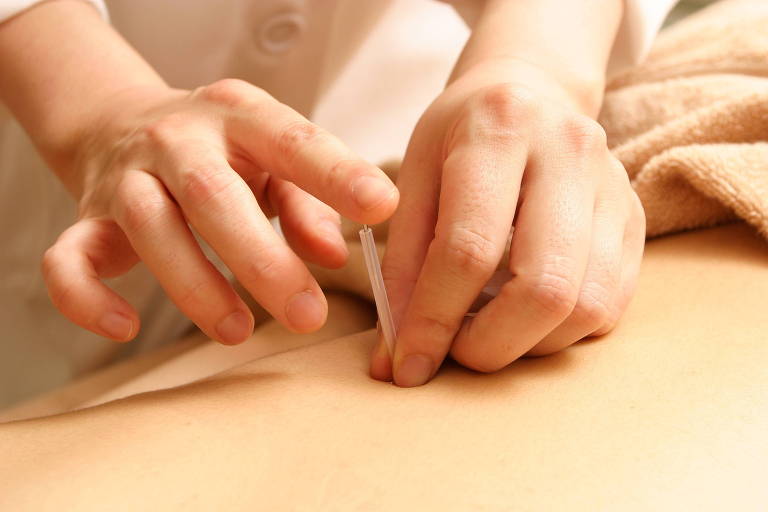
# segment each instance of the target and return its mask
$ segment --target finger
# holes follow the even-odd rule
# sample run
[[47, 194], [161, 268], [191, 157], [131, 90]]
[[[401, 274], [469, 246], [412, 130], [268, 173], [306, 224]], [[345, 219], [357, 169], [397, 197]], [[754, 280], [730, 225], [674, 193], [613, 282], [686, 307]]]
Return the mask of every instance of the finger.
[[347, 264], [348, 250], [341, 229], [340, 215], [328, 205], [291, 183], [268, 174], [249, 160], [232, 155], [228, 160], [233, 169], [242, 177], [251, 190], [265, 215], [269, 217], [279, 215], [281, 230], [292, 249], [303, 259], [328, 268], [339, 268]]
[[[433, 112], [419, 120], [398, 176], [398, 187], [403, 194], [397, 210], [391, 221], [386, 251], [382, 265], [382, 271], [390, 301], [395, 324], [399, 325], [410, 300], [426, 257], [428, 248], [434, 237], [437, 219], [444, 145], [434, 143], [436, 138], [446, 137], [446, 134], [435, 133], [433, 127], [450, 124], [446, 119], [442, 119]], [[509, 93], [506, 87], [493, 87], [478, 96], [467, 108], [473, 115], [464, 118], [465, 124], [471, 127], [487, 127], [491, 133], [495, 132], [507, 137], [509, 126], [525, 127], [529, 117], [537, 112], [536, 103]], [[381, 361], [372, 360], [372, 367], [391, 367], [391, 361], [384, 361], [383, 351], [377, 351], [373, 358], [382, 357]]]
[[121, 229], [111, 220], [90, 218], [81, 220], [66, 230], [45, 254], [42, 264], [42, 273], [53, 305], [72, 322], [99, 335], [118, 341], [127, 341], [134, 338], [139, 329], [140, 321], [135, 309], [125, 300], [104, 284], [100, 279], [121, 275], [134, 266], [138, 259]]
[[453, 345], [452, 355], [461, 364], [482, 371], [497, 371], [525, 353], [570, 315], [576, 303], [588, 260], [595, 195], [595, 175], [593, 169], [602, 162], [594, 158], [604, 145], [597, 127], [579, 122], [564, 126], [559, 151], [536, 149], [527, 171], [510, 254], [510, 268], [513, 278], [502, 286], [500, 293], [463, 326]]
[[372, 351], [369, 372], [372, 378], [382, 381], [388, 381], [392, 380], [392, 360], [387, 347], [382, 337], [380, 328], [377, 324], [377, 340]]
[[467, 312], [493, 273], [502, 257], [513, 219], [521, 180], [527, 156], [527, 147], [518, 136], [502, 137], [496, 132], [485, 133], [478, 129], [470, 129], [467, 136], [445, 161], [440, 194], [439, 211], [434, 240], [430, 244], [428, 252], [399, 331], [394, 359], [394, 377], [397, 384], [403, 386], [421, 385], [429, 379], [442, 362]]
[[318, 285], [304, 264], [275, 231], [259, 207], [249, 187], [230, 167], [221, 148], [213, 147], [206, 138], [196, 142], [190, 140], [165, 152], [165, 159], [158, 164], [162, 178], [192, 225], [216, 252], [253, 297], [279, 321], [295, 332], [313, 332], [324, 324], [327, 312], [327, 303]]
[[[426, 256], [429, 245], [434, 236], [440, 188], [440, 175], [442, 171], [442, 150], [438, 144], [431, 143], [434, 135], [422, 128], [429, 121], [422, 118], [415, 130], [398, 175], [398, 188], [403, 192], [397, 209], [390, 222], [385, 254], [382, 260], [382, 274], [395, 326], [399, 327]], [[371, 354], [370, 373], [373, 378], [386, 381], [392, 380], [392, 356], [379, 335], [377, 349]]]
[[[621, 314], [627, 309], [636, 289], [644, 250], [645, 238], [645, 213], [637, 195], [632, 190], [630, 204], [630, 215], [624, 235], [624, 239], [619, 294], [617, 301], [617, 309]], [[618, 316], [609, 320], [592, 334], [598, 336], [608, 333], [615, 327], [619, 320]]]
[[232, 153], [246, 155], [261, 168], [280, 178], [294, 183], [349, 218], [358, 222], [375, 224], [387, 219], [395, 210], [398, 198], [397, 189], [384, 172], [358, 157], [337, 138], [309, 121], [291, 108], [280, 103], [246, 82], [227, 80], [202, 89], [200, 94], [209, 100], [235, 106], [226, 122], [228, 134], [234, 146]]
[[282, 231], [291, 248], [303, 259], [330, 268], [339, 268], [345, 265], [349, 254], [341, 230], [341, 220], [338, 213], [330, 207], [290, 182], [273, 178], [270, 182], [268, 189], [270, 200], [279, 214]]
[[398, 187], [403, 193], [397, 209], [390, 222], [385, 253], [382, 260], [382, 273], [395, 325], [399, 326], [426, 256], [429, 245], [433, 238], [437, 216], [442, 164], [440, 152], [436, 145], [429, 143], [429, 138], [417, 128], [410, 144], [398, 175]]
[[568, 318], [548, 334], [526, 354], [533, 356], [540, 356], [557, 352], [590, 335], [605, 325], [616, 321], [623, 310], [620, 303], [621, 297], [622, 256], [624, 251], [624, 233], [629, 213], [629, 205], [621, 203], [626, 197], [618, 187], [614, 187], [614, 192], [604, 199], [597, 199], [593, 221], [589, 260], [576, 305]]
[[113, 213], [135, 250], [179, 309], [209, 336], [225, 344], [236, 344], [244, 341], [252, 334], [254, 321], [251, 312], [227, 280], [204, 255], [177, 206], [169, 196], [164, 186], [153, 176], [141, 171], [127, 171], [117, 190], [116, 199], [113, 203]]
[[228, 162], [233, 169], [243, 179], [250, 189], [257, 201], [264, 214], [269, 218], [277, 216], [276, 205], [273, 204], [269, 197], [270, 184], [275, 180], [281, 181], [265, 172], [254, 163], [243, 156], [229, 155]]

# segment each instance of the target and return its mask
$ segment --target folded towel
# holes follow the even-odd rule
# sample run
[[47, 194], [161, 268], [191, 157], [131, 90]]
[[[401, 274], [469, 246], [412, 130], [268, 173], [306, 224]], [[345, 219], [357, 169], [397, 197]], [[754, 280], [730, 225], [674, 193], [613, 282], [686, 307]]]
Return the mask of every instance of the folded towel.
[[609, 79], [604, 105], [599, 120], [606, 130], [611, 148], [624, 165], [645, 208], [648, 237], [694, 228], [709, 226], [739, 218], [755, 227], [768, 239], [768, 2], [761, 0], [723, 0], [661, 32], [648, 58], [643, 64]]

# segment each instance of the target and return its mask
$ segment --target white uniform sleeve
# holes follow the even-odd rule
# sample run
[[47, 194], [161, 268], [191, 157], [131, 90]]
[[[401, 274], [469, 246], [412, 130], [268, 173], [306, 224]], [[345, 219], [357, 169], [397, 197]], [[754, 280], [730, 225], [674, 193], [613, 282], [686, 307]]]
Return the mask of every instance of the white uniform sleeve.
[[[0, 0], [0, 23], [12, 17], [42, 1], [43, 0]], [[82, 0], [94, 5], [105, 19], [108, 19], [108, 15], [104, 0]]]
[[666, 17], [678, 0], [625, 0], [624, 15], [616, 37], [608, 67], [608, 72], [612, 73], [626, 67], [640, 63], [646, 56], [650, 50], [651, 46]]
[[[615, 40], [608, 66], [608, 72], [612, 73], [622, 68], [640, 63], [647, 54], [666, 16], [678, 0], [625, 0], [625, 5], [623, 18]], [[479, 15], [481, 3], [477, 0], [440, 0], [452, 5], [471, 28]]]

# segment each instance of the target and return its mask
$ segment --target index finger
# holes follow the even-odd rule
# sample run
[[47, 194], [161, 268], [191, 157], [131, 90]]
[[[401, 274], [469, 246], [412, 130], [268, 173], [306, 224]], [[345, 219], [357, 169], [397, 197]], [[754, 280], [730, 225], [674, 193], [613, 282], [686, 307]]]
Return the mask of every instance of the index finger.
[[421, 385], [432, 377], [447, 353], [465, 315], [501, 260], [514, 215], [516, 203], [528, 150], [519, 138], [513, 137], [501, 144], [497, 137], [486, 138], [481, 135], [467, 138], [449, 155], [444, 164], [438, 217], [435, 233], [400, 328], [393, 364], [395, 384], [407, 387]]
[[398, 190], [383, 171], [357, 156], [339, 139], [309, 121], [299, 113], [245, 82], [230, 80], [209, 86], [205, 91], [209, 98], [220, 102], [224, 96], [231, 105], [233, 98], [239, 98], [226, 121], [228, 138], [235, 146], [234, 151], [245, 155], [262, 169], [280, 178], [292, 182], [354, 221], [373, 224], [386, 220], [395, 210], [398, 200]]

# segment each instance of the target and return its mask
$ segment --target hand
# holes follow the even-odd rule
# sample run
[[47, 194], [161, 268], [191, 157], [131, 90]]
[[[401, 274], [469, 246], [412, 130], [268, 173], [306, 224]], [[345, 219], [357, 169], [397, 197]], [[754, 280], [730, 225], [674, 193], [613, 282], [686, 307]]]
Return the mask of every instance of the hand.
[[[72, 187], [79, 199], [79, 218], [46, 253], [42, 268], [52, 301], [70, 320], [85, 328], [118, 341], [133, 339], [139, 328], [139, 317], [132, 307], [99, 280], [126, 273], [140, 258], [179, 308], [209, 336], [229, 345], [243, 341], [253, 332], [253, 315], [228, 282], [204, 255], [189, 225], [205, 239], [248, 291], [280, 322], [297, 332], [314, 331], [325, 322], [327, 307], [322, 291], [299, 257], [330, 267], [343, 266], [347, 255], [337, 210], [357, 222], [378, 223], [389, 217], [397, 205], [397, 190], [382, 171], [356, 157], [342, 143], [260, 89], [238, 80], [224, 80], [191, 92], [156, 88], [131, 90], [111, 98], [79, 146], [74, 165], [78, 179]], [[267, 218], [278, 213], [288, 245], [274, 232]]]
[[[447, 353], [464, 366], [483, 372], [497, 371], [523, 355], [542, 355], [556, 352], [587, 336], [603, 334], [611, 330], [628, 304], [635, 287], [644, 243], [644, 213], [621, 164], [610, 154], [602, 128], [561, 96], [555, 83], [545, 83], [538, 71], [523, 85], [502, 80], [494, 69], [480, 68], [454, 81], [424, 114], [415, 130], [397, 182], [403, 198], [391, 224], [383, 271], [399, 332], [392, 364], [383, 343], [376, 347], [371, 364], [371, 375], [381, 380], [391, 379], [401, 386], [422, 385], [434, 375]], [[509, 268], [513, 277], [502, 287], [500, 293], [472, 318], [464, 316], [499, 264], [513, 223]]]

